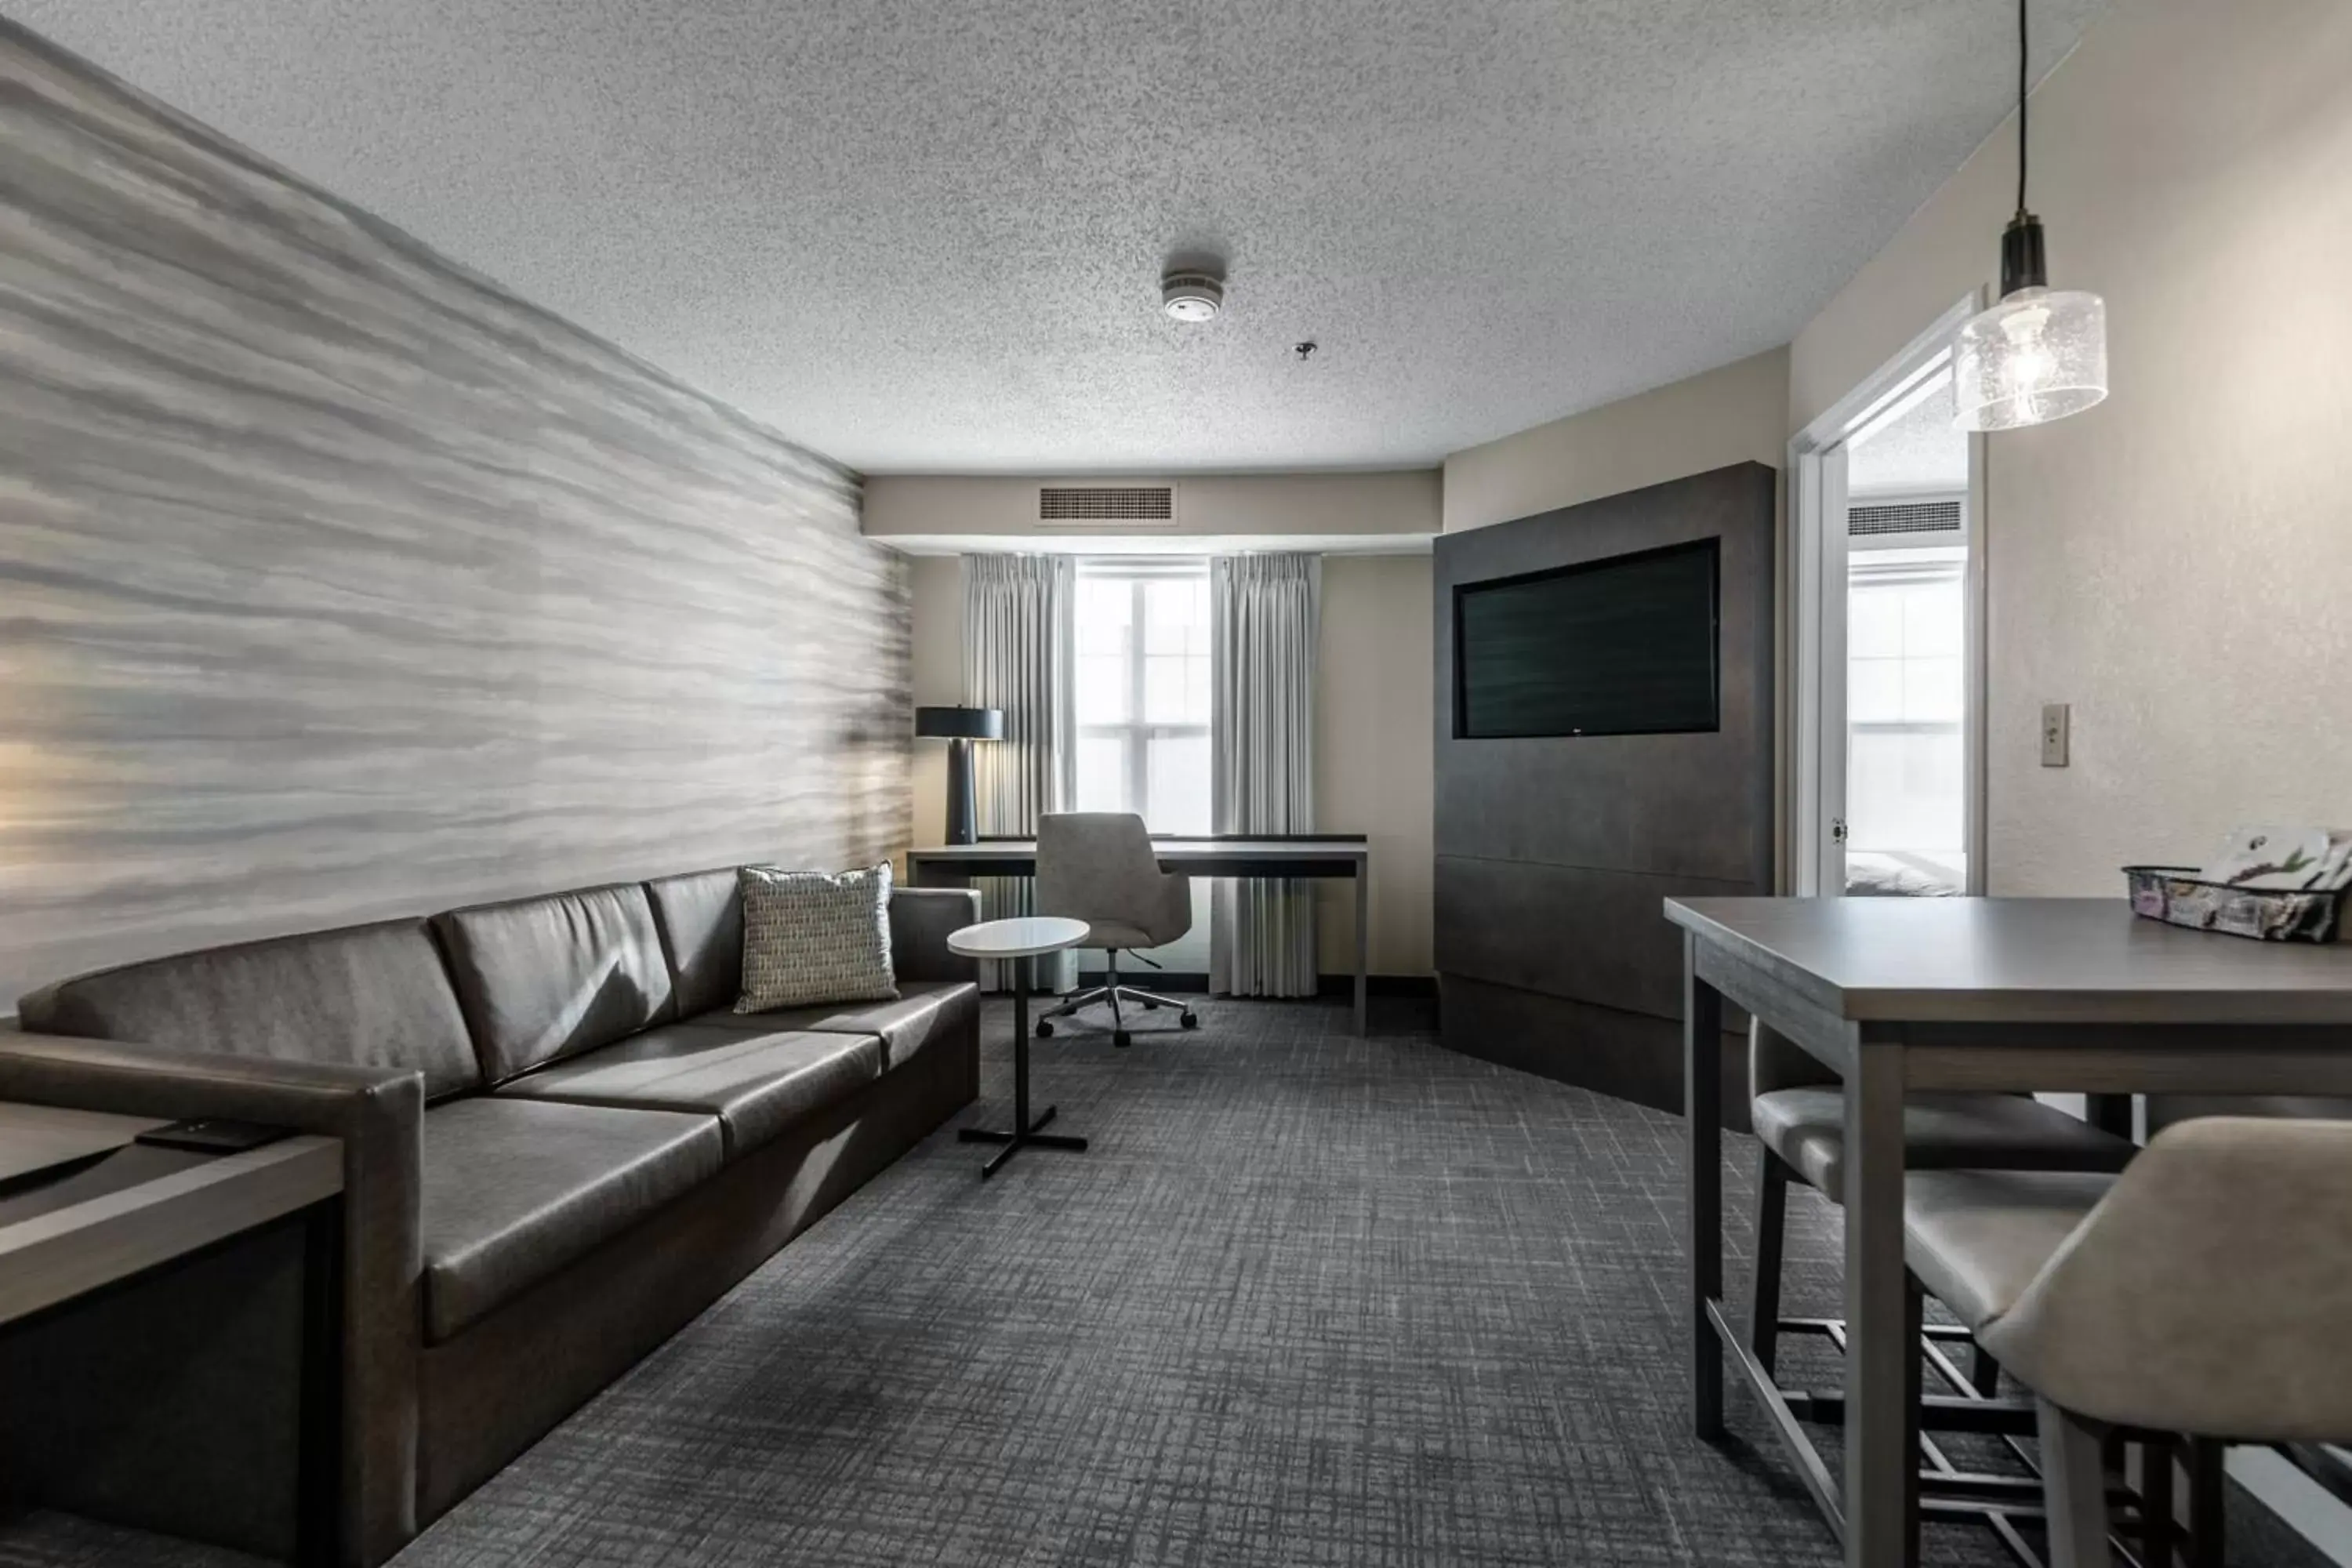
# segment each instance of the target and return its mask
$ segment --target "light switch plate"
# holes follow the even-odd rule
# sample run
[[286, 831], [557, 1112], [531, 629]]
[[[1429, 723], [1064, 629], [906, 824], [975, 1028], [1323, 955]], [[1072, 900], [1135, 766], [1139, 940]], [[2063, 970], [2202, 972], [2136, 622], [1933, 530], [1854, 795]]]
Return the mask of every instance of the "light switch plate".
[[2063, 703], [2045, 703], [2041, 710], [2041, 764], [2045, 767], [2064, 767], [2069, 764], [2070, 706]]

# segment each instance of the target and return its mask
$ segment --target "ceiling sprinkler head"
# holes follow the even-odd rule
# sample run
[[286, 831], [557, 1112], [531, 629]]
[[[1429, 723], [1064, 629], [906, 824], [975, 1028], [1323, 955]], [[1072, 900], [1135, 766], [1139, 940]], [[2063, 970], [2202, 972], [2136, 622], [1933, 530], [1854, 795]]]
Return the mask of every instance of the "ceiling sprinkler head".
[[1293, 353], [1296, 358], [1302, 362], [1311, 359], [1318, 350], [1318, 343], [1310, 340], [1294, 343]]

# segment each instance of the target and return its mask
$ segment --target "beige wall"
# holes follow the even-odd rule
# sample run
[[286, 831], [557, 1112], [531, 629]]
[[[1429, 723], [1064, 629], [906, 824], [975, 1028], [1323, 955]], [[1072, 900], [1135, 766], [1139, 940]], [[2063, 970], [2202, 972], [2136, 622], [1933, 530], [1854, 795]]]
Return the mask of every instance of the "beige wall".
[[[1604, 406], [1552, 422], [1449, 456], [1444, 467], [1444, 528], [1448, 532], [1488, 526], [1750, 460], [1780, 469], [1789, 435], [1789, 355], [1776, 349]], [[1784, 669], [1775, 726], [1775, 862], [1785, 879], [1788, 709]], [[1784, 551], [1776, 550], [1775, 647], [1786, 647], [1788, 595]]]
[[[964, 610], [961, 557], [917, 557], [910, 560], [912, 646], [910, 658], [912, 700], [916, 706], [957, 705], [963, 701], [962, 668]], [[916, 740], [911, 772], [913, 806], [912, 846], [927, 847], [944, 843], [947, 742]]]
[[1448, 532], [1486, 526], [1750, 460], [1780, 468], [1785, 458], [1789, 375], [1786, 350], [1773, 350], [1660, 388], [1453, 454], [1444, 465], [1443, 527]]
[[[1245, 539], [1251, 536], [1395, 536], [1402, 542], [1423, 539], [1439, 530], [1440, 477], [1437, 469], [1273, 475], [1192, 475], [1150, 481], [1176, 487], [1179, 531], [1198, 549], [1200, 536]], [[1074, 530], [1041, 526], [1036, 518], [1039, 477], [878, 476], [866, 479], [861, 528], [870, 537], [1053, 538], [1068, 536]], [[1122, 531], [1089, 525], [1082, 531], [1090, 536]], [[1072, 483], [1117, 484], [1118, 479], [1086, 479]]]
[[[2100, 290], [2108, 301], [2112, 394], [2105, 405], [2050, 426], [1992, 437], [1988, 459], [1988, 878], [1996, 894], [2116, 893], [2126, 860], [2199, 859], [2233, 822], [2351, 820], [2352, 704], [2352, 8], [2336, 0], [2121, 0], [2034, 97], [2032, 205], [2047, 222], [2054, 284]], [[1801, 427], [1969, 290], [1993, 280], [2000, 230], [2013, 205], [2014, 124], [1991, 140], [1797, 338], [1790, 358], [1790, 426]], [[2039, 767], [2035, 723], [2042, 701], [2073, 703], [2072, 767]]]
[[[1325, 830], [1365, 832], [1370, 836], [1370, 969], [1376, 974], [1423, 975], [1432, 972], [1433, 717], [1431, 560], [1427, 555], [1324, 557], [1316, 741], [1316, 821]], [[1323, 973], [1353, 972], [1351, 889], [1337, 883], [1325, 889], [1319, 929]]]
[[[1430, 973], [1433, 738], [1430, 562], [1424, 555], [1325, 556], [1317, 727], [1317, 821], [1324, 828], [1370, 834], [1373, 866], [1370, 960], [1374, 973], [1417, 975]], [[961, 557], [919, 557], [912, 560], [912, 688], [918, 705], [961, 701], [963, 623]], [[944, 826], [945, 743], [917, 742], [913, 766], [914, 845], [938, 845]], [[1334, 974], [1352, 972], [1352, 910], [1348, 889], [1328, 888], [1321, 923], [1322, 969]]]

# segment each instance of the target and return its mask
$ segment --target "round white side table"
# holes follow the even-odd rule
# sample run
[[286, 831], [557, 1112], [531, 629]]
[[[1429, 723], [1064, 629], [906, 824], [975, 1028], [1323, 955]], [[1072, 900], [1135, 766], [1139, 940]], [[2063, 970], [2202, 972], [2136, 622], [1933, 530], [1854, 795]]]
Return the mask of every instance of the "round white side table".
[[957, 930], [947, 938], [950, 951], [965, 957], [1009, 963], [1013, 976], [1014, 1117], [1012, 1130], [961, 1128], [961, 1141], [1003, 1145], [983, 1166], [981, 1174], [986, 1180], [1023, 1148], [1031, 1145], [1077, 1152], [1087, 1149], [1086, 1138], [1042, 1131], [1054, 1119], [1055, 1108], [1049, 1106], [1032, 1122], [1029, 1113], [1029, 1048], [1028, 1000], [1034, 956], [1073, 947], [1085, 940], [1090, 929], [1086, 921], [1058, 917], [1024, 917], [984, 922]]

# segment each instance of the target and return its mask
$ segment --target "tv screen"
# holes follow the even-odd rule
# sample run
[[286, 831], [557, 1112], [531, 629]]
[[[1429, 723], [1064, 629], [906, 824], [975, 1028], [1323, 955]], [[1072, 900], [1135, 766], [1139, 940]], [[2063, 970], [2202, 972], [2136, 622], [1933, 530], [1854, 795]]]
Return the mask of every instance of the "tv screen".
[[1718, 730], [1718, 540], [1709, 539], [1534, 574], [1460, 585], [1455, 592], [1455, 734], [1460, 738], [1612, 735], [1704, 731]]

